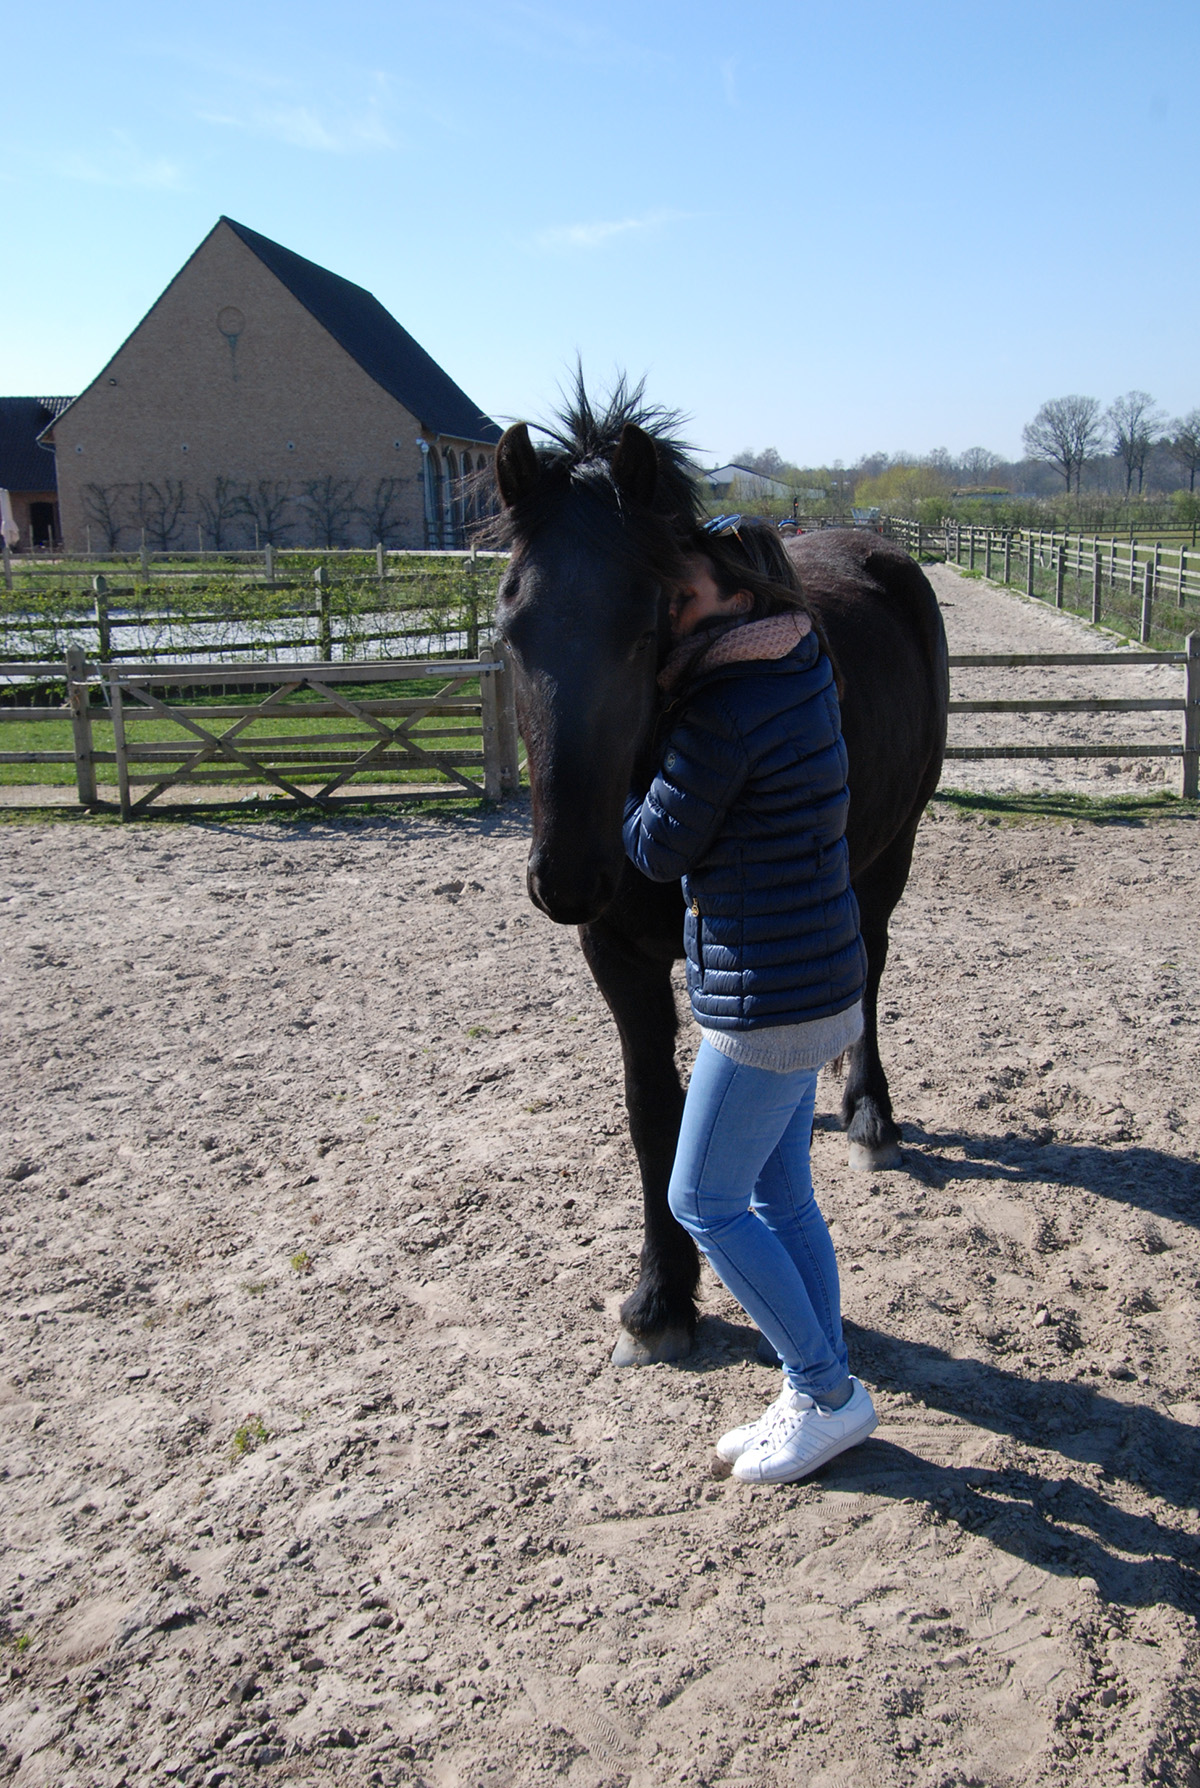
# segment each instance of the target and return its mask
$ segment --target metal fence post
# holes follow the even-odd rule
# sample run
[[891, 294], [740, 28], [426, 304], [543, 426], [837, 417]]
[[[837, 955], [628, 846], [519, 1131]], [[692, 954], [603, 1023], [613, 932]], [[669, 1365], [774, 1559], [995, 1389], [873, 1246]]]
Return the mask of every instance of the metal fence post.
[[1059, 609], [1063, 608], [1064, 598], [1065, 546], [1060, 544], [1052, 548], [1054, 567], [1055, 606]]
[[1098, 625], [1101, 618], [1101, 576], [1102, 564], [1099, 543], [1096, 541], [1093, 555], [1092, 578], [1092, 610], [1091, 619], [1093, 625]]
[[67, 698], [71, 717], [78, 799], [81, 805], [92, 806], [97, 800], [91, 716], [86, 678], [87, 666], [83, 649], [77, 645], [68, 646], [65, 657]]
[[273, 544], [268, 540], [264, 549], [264, 567], [265, 579], [268, 584], [273, 586], [275, 579], [275, 567], [274, 563], [275, 551]]
[[968, 548], [969, 556], [968, 567], [971, 571], [975, 569], [976, 547], [976, 528], [972, 524], [969, 529], [969, 544]]
[[1179, 550], [1179, 566], [1177, 590], [1177, 606], [1182, 609], [1185, 605], [1185, 591], [1187, 548], [1181, 544]]
[[986, 579], [990, 580], [992, 575], [992, 531], [989, 525], [985, 532], [985, 563], [984, 574]]
[[1026, 592], [1027, 596], [1033, 598], [1035, 591], [1035, 546], [1033, 534], [1029, 533], [1027, 545], [1027, 563]]
[[5, 588], [11, 591], [13, 587], [11, 556], [10, 546], [6, 534], [2, 540], [2, 548], [3, 570]]
[[376, 552], [376, 567], [377, 575], [381, 583], [385, 580], [385, 551], [382, 541], [377, 543]]
[[1148, 644], [1151, 634], [1153, 592], [1153, 563], [1147, 562], [1143, 570], [1143, 586], [1141, 614], [1140, 641]]
[[1011, 558], [1012, 540], [1011, 529], [1006, 529], [1004, 535], [1003, 580], [1006, 587], [1011, 583]]
[[1193, 799], [1200, 797], [1200, 633], [1192, 632], [1186, 638], [1185, 693], [1185, 707], [1183, 719], [1183, 747], [1181, 793], [1184, 798]]

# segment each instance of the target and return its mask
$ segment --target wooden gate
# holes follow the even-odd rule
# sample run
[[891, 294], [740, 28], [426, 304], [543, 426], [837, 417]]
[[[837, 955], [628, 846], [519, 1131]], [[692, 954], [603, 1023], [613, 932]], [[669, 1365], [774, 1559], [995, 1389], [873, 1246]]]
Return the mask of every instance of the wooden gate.
[[[178, 665], [87, 664], [78, 648], [67, 654], [68, 698], [73, 724], [79, 800], [97, 805], [96, 764], [115, 763], [122, 818], [136, 817], [167, 791], [246, 779], [269, 784], [297, 803], [329, 803], [354, 780], [374, 774], [391, 783], [383, 798], [425, 799], [456, 791], [495, 802], [519, 787], [519, 750], [510, 671], [502, 649], [488, 650], [478, 660]], [[362, 695], [364, 686], [406, 683], [417, 678], [431, 682], [429, 695]], [[136, 720], [152, 718], [176, 732], [154, 739], [136, 738]], [[95, 749], [94, 728], [107, 720], [112, 726], [113, 751]], [[396, 772], [424, 771], [425, 780], [398, 782]], [[213, 705], [195, 701], [195, 690], [212, 688]], [[299, 722], [315, 722], [313, 730], [280, 730]], [[478, 697], [463, 688], [478, 678]], [[98, 690], [103, 706], [90, 699]]]

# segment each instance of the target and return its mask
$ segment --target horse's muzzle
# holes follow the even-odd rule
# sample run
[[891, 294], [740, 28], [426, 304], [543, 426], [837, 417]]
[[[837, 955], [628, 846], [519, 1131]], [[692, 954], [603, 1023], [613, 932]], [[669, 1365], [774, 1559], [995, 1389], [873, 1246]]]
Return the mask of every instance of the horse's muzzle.
[[589, 865], [572, 864], [563, 870], [536, 850], [530, 857], [527, 873], [528, 892], [533, 903], [557, 923], [575, 925], [591, 923], [598, 919], [615, 898], [619, 881], [619, 874], [601, 864]]

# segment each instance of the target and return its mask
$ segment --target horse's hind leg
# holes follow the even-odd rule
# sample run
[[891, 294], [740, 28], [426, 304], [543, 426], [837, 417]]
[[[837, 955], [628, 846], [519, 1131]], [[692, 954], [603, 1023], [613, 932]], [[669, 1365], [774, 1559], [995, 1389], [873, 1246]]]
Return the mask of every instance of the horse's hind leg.
[[694, 1243], [669, 1212], [667, 1192], [683, 1106], [683, 1093], [673, 1057], [677, 1020], [669, 963], [650, 959], [600, 923], [581, 929], [581, 941], [588, 964], [618, 1026], [624, 1062], [626, 1106], [643, 1186], [644, 1235], [638, 1284], [621, 1307], [622, 1331], [612, 1357], [616, 1365], [654, 1364], [682, 1358], [691, 1350], [697, 1318], [695, 1296], [699, 1280], [699, 1259]]
[[867, 956], [867, 978], [863, 997], [864, 1029], [860, 1040], [850, 1049], [842, 1108], [843, 1124], [849, 1139], [849, 1163], [852, 1168], [867, 1171], [898, 1167], [901, 1162], [899, 1127], [894, 1120], [886, 1075], [879, 1054], [877, 1027], [878, 994], [888, 954], [888, 923], [903, 892], [909, 873], [916, 831], [915, 821], [853, 882], [859, 905], [861, 929]]

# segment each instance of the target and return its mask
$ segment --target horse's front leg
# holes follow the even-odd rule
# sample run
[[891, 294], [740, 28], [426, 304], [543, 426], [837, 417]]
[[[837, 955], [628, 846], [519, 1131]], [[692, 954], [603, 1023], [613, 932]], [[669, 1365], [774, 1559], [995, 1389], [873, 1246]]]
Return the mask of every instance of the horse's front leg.
[[616, 1022], [622, 1048], [628, 1120], [643, 1183], [644, 1233], [638, 1285], [621, 1307], [623, 1330], [611, 1357], [616, 1365], [642, 1365], [678, 1360], [691, 1351], [697, 1318], [695, 1297], [700, 1265], [694, 1243], [669, 1212], [667, 1194], [683, 1106], [683, 1091], [675, 1065], [674, 1048], [677, 1025], [670, 962], [645, 953], [600, 921], [579, 931], [586, 960]]

